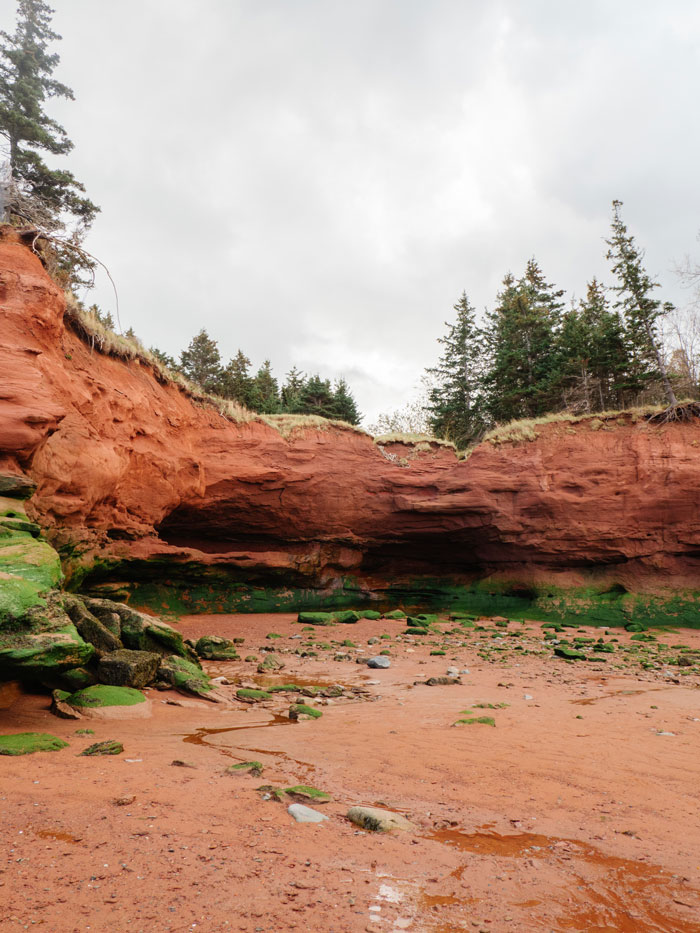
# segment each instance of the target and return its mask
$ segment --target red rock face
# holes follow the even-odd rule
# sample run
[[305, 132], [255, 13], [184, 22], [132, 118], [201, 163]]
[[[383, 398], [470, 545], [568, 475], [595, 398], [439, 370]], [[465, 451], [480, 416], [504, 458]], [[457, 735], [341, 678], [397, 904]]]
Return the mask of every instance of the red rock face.
[[189, 399], [174, 386], [160, 383], [149, 366], [105, 356], [85, 344], [64, 323], [65, 300], [30, 249], [6, 228], [0, 248], [0, 469], [25, 471], [39, 486], [29, 508], [54, 542], [78, 547], [86, 564], [96, 557], [140, 560], [157, 557], [237, 569], [244, 575], [277, 574], [278, 580], [324, 586], [349, 573], [372, 584], [423, 575], [468, 579], [489, 574], [524, 580], [548, 579], [570, 584], [609, 580], [639, 589], [663, 585], [699, 589], [700, 521], [700, 423], [659, 428], [642, 421], [554, 423], [539, 429], [538, 440], [516, 446], [483, 444], [465, 461], [458, 461], [449, 448], [377, 447], [369, 437], [353, 430], [301, 428], [287, 437], [261, 421], [234, 423]]

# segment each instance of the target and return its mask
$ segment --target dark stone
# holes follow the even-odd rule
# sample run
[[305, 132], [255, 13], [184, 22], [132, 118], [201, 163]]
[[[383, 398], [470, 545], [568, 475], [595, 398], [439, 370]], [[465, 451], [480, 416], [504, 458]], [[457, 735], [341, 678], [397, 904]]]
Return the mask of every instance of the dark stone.
[[98, 677], [102, 683], [115, 686], [126, 686], [138, 689], [151, 683], [155, 678], [162, 657], [157, 653], [124, 649], [119, 649], [103, 656], [98, 665]]
[[21, 499], [28, 499], [33, 495], [37, 487], [35, 482], [23, 474], [12, 474], [2, 473], [0, 476], [0, 496]]
[[94, 646], [102, 654], [115, 651], [122, 647], [122, 643], [117, 636], [110, 631], [106, 626], [87, 609], [84, 603], [78, 596], [67, 596], [64, 600], [65, 609], [82, 638]]

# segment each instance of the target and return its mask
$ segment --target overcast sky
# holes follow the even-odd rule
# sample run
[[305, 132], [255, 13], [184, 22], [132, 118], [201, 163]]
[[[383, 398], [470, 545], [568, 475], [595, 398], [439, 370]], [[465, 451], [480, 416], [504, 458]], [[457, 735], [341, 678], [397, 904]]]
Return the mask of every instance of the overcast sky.
[[[664, 297], [683, 300], [671, 269], [686, 253], [700, 254], [699, 120], [700, 3], [693, 0], [240, 0], [53, 0], [62, 63], [55, 75], [74, 89], [76, 102], [51, 104], [76, 146], [66, 162], [102, 209], [86, 245], [109, 266], [120, 293], [122, 327], [132, 326], [143, 341], [175, 355], [205, 326], [227, 359], [241, 347], [256, 367], [268, 356], [278, 377], [295, 364], [308, 372], [347, 378], [368, 421], [408, 400], [425, 366], [436, 362], [439, 337], [462, 289], [479, 309], [491, 304], [506, 271], [519, 274], [533, 254], [550, 280], [579, 297], [591, 275], [606, 276], [605, 247], [612, 198], [624, 200], [623, 218], [647, 252], [647, 267], [664, 284]], [[1, 0], [0, 28], [12, 28], [15, 2]], [[115, 303], [102, 280], [96, 298], [106, 311]]]

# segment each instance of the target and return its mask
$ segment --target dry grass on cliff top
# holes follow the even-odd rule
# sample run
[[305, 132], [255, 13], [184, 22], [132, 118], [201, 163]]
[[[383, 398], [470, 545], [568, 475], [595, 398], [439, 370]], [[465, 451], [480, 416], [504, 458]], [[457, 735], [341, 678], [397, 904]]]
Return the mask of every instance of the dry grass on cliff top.
[[488, 442], [495, 446], [508, 443], [524, 443], [536, 440], [538, 435], [536, 429], [548, 424], [559, 423], [580, 424], [588, 421], [590, 430], [610, 430], [645, 420], [666, 410], [665, 405], [647, 405], [622, 410], [575, 414], [565, 412], [548, 414], [535, 419], [524, 419], [497, 426], [483, 436], [482, 442]]
[[235, 423], [258, 421], [266, 424], [280, 433], [285, 438], [306, 428], [323, 431], [332, 428], [366, 434], [365, 430], [343, 421], [326, 419], [320, 416], [295, 414], [261, 415], [232, 400], [207, 393], [180, 373], [167, 367], [136, 338], [117, 334], [102, 323], [95, 314], [82, 308], [73, 294], [67, 291], [65, 320], [80, 339], [92, 349], [104, 355], [118, 358], [127, 362], [136, 360], [152, 369], [155, 377], [161, 384], [174, 386], [196, 404], [214, 409], [226, 419]]
[[455, 449], [454, 443], [450, 441], [434, 437], [430, 435], [420, 433], [400, 432], [393, 432], [374, 437], [374, 443], [378, 445], [384, 445], [396, 443], [410, 445], [436, 445]]

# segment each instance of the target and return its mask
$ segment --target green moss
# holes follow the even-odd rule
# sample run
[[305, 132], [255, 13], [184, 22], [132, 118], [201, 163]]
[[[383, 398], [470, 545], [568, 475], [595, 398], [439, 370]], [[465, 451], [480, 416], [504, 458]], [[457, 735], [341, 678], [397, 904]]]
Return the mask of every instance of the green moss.
[[314, 787], [306, 785], [295, 785], [284, 789], [285, 794], [290, 796], [312, 801], [318, 804], [324, 803], [332, 800], [331, 795]]
[[9, 621], [22, 618], [31, 607], [45, 605], [44, 597], [47, 592], [58, 585], [63, 578], [58, 553], [45, 542], [37, 539], [28, 531], [16, 527], [12, 529], [4, 528], [4, 533], [0, 539], [0, 629]]
[[232, 765], [225, 769], [225, 774], [240, 774], [245, 773], [256, 777], [262, 774], [264, 769], [262, 764], [258, 761], [252, 760]]
[[272, 694], [270, 692], [263, 690], [248, 688], [241, 688], [237, 690], [236, 695], [239, 699], [258, 701], [270, 699], [272, 698]]
[[381, 612], [374, 610], [361, 610], [357, 612], [361, 618], [369, 620], [377, 620], [381, 618]]
[[172, 685], [179, 691], [205, 697], [213, 688], [209, 677], [200, 667], [187, 659], [174, 655], [163, 659], [158, 670], [158, 676]]
[[0, 755], [15, 756], [29, 754], [40, 751], [56, 751], [68, 746], [67, 742], [51, 734], [39, 733], [18, 733], [16, 734], [0, 735]]
[[146, 698], [141, 692], [133, 688], [96, 684], [72, 694], [67, 701], [70, 705], [77, 707], [92, 707], [131, 706], [145, 702]]
[[495, 727], [496, 723], [493, 717], [485, 716], [480, 717], [470, 717], [457, 720], [455, 725], [480, 724], [487, 725]]
[[279, 639], [283, 637], [282, 635], [277, 633], [271, 632], [266, 635], [266, 639], [268, 640]]
[[442, 656], [446, 655], [446, 651], [441, 649], [430, 650], [430, 655], [433, 656]]
[[587, 658], [586, 654], [578, 650], [560, 645], [554, 648], [554, 654], [558, 657], [560, 657], [566, 660], [586, 660]]
[[297, 622], [315, 626], [324, 626], [334, 624], [334, 617], [332, 613], [326, 612], [299, 612]]
[[314, 719], [321, 718], [322, 714], [320, 710], [316, 709], [305, 704], [293, 704], [290, 708], [289, 713], [290, 719], [297, 719], [300, 717], [308, 717]]
[[507, 708], [510, 704], [503, 702], [494, 704], [492, 703], [480, 703], [474, 704], [475, 708], [480, 709], [492, 709], [494, 710]]

